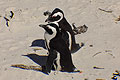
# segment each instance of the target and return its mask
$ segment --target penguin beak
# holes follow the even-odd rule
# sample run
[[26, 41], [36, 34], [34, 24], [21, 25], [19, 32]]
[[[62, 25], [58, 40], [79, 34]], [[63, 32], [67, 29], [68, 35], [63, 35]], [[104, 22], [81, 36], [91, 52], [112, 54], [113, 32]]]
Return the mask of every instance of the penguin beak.
[[47, 22], [49, 23], [51, 19], [51, 17], [49, 15], [48, 18], [44, 21]]
[[48, 22], [48, 19], [46, 19], [45, 22]]
[[47, 26], [43, 24], [38, 25], [43, 28], [45, 28]]
[[50, 21], [48, 17], [45, 21], [46, 22], [48, 22], [49, 24]]

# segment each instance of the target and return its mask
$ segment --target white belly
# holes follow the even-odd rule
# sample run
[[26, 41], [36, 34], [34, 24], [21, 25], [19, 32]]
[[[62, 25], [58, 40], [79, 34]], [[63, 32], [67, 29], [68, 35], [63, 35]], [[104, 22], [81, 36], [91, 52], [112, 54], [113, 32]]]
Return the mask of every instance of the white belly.
[[46, 32], [45, 32], [44, 36], [46, 43], [47, 49], [48, 47], [50, 50], [49, 42], [50, 44], [50, 40], [56, 36], [56, 33], [54, 33], [51, 35]]

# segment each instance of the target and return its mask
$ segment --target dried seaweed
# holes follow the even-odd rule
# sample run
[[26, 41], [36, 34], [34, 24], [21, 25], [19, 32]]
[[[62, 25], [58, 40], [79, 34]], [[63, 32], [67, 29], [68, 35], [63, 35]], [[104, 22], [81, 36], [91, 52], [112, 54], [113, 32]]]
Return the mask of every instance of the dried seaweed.
[[95, 79], [98, 80], [107, 80], [105, 79]]
[[31, 70], [42, 71], [42, 67], [38, 66], [30, 66], [22, 64], [14, 64], [16, 65], [11, 65], [11, 67], [19, 68], [22, 69]]
[[10, 11], [10, 15], [9, 16], [5, 16], [3, 17], [6, 21], [6, 26], [9, 27], [9, 23], [11, 19], [12, 19], [14, 15], [13, 11]]
[[108, 10], [106, 10], [99, 8], [98, 9], [104, 12], [111, 13], [114, 11]]
[[102, 67], [98, 67], [94, 66], [93, 69], [105, 69]]
[[10, 11], [11, 14], [10, 17], [12, 19], [14, 15], [13, 11]]
[[76, 28], [75, 23], [72, 23], [73, 29], [73, 31], [75, 35], [79, 34], [84, 33], [87, 31], [88, 27], [85, 25], [77, 27]]
[[3, 18], [7, 21], [6, 22], [7, 27], [9, 27], [9, 21], [11, 21], [7, 18], [5, 17]]
[[98, 52], [91, 57], [94, 57], [99, 54], [103, 52]]
[[120, 16], [116, 19], [114, 20], [116, 21], [120, 21]]

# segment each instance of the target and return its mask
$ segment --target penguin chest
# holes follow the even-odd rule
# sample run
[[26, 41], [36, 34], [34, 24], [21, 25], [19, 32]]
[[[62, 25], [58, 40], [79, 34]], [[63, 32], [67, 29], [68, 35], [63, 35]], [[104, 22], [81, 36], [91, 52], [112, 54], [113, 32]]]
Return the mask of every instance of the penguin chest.
[[52, 39], [57, 35], [53, 33], [54, 34], [50, 34], [46, 32], [45, 32], [44, 36], [46, 43], [47, 48], [51, 49], [50, 48], [50, 43], [51, 39]]

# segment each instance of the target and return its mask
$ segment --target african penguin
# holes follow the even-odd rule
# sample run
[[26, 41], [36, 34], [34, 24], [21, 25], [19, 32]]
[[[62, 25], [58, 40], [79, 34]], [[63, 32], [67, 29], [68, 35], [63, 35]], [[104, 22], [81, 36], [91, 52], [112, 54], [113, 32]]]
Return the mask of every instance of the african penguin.
[[66, 43], [63, 39], [61, 33], [59, 29], [58, 24], [53, 23], [49, 23], [45, 25], [38, 25], [41, 27], [45, 30], [44, 36], [47, 48], [49, 53], [48, 54], [48, 58], [45, 66], [43, 70], [43, 72], [47, 73], [48, 74], [50, 73], [53, 65], [57, 57], [57, 54], [60, 54], [60, 63], [59, 63], [61, 67], [61, 71], [70, 72], [79, 72], [79, 70], [76, 70], [76, 68], [73, 63], [71, 54], [69, 49]]
[[[62, 35], [63, 39], [67, 42], [66, 43], [70, 43], [68, 45], [71, 45], [71, 48], [70, 49], [72, 53], [73, 53], [79, 50], [80, 48], [79, 44], [77, 44], [75, 40], [75, 36], [71, 26], [68, 22], [64, 16], [64, 15], [63, 11], [58, 8], [55, 8], [52, 13], [48, 15], [48, 18], [44, 21], [49, 23], [53, 22], [57, 22], [59, 25], [60, 31], [62, 32], [63, 36]], [[68, 38], [68, 32], [71, 36], [71, 39]], [[68, 42], [70, 39], [71, 41], [71, 43]]]

